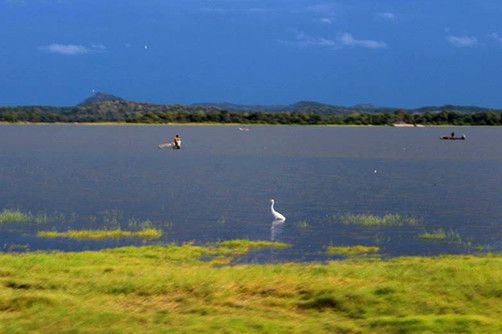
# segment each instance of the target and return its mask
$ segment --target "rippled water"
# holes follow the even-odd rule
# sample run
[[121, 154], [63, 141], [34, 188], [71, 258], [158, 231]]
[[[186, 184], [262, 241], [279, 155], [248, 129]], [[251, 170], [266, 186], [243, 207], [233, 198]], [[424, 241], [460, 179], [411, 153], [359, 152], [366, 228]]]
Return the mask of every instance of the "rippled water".
[[[73, 126], [69, 125], [9, 126], [0, 126], [0, 209], [15, 209], [49, 216], [48, 223], [5, 223], [0, 225], [0, 245], [4, 251], [24, 249], [37, 250], [81, 250], [120, 246], [192, 241], [203, 242], [240, 238], [283, 241], [293, 244], [291, 249], [256, 252], [245, 261], [323, 260], [329, 258], [323, 254], [326, 245], [379, 245], [382, 256], [429, 255], [502, 250], [502, 128], [467, 127], [454, 129], [467, 135], [467, 141], [441, 141], [438, 136], [450, 133], [450, 128], [329, 127], [252, 126], [248, 133], [231, 126]], [[87, 241], [38, 238], [35, 233], [42, 230], [108, 229], [120, 226], [124, 229], [138, 229], [146, 219], [165, 232], [163, 238], [155, 241], [135, 240]], [[372, 228], [340, 224], [340, 216], [355, 214], [370, 214], [381, 216], [387, 213], [416, 218], [419, 225]], [[461, 242], [429, 241], [417, 238], [422, 232], [440, 229], [453, 232], [461, 237]], [[183, 150], [158, 150], [157, 145], [172, 138], [177, 132], [183, 137]], [[269, 208], [269, 198], [276, 199], [276, 209], [287, 217], [285, 224], [273, 224]]]

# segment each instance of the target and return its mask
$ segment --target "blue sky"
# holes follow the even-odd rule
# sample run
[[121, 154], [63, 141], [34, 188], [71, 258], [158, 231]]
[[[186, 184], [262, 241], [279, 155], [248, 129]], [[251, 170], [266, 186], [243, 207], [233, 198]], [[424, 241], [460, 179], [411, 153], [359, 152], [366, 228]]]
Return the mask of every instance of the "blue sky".
[[415, 107], [424, 105], [457, 104], [476, 105], [502, 108], [502, 1], [494, 0], [406, 0], [314, 1], [294, 0], [4, 0], [0, 0], [0, 105], [73, 105], [92, 94], [92, 90], [108, 92], [130, 100], [161, 103], [228, 102], [250, 104], [286, 104], [301, 100], [312, 100], [341, 105], [368, 103], [383, 106]]

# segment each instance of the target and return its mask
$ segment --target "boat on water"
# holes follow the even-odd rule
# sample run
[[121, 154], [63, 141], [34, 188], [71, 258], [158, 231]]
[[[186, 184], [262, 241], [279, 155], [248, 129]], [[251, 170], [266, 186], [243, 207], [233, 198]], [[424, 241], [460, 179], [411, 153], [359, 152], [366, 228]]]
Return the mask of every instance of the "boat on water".
[[460, 137], [444, 136], [440, 137], [441, 140], [466, 140], [466, 136], [464, 135], [463, 135]]

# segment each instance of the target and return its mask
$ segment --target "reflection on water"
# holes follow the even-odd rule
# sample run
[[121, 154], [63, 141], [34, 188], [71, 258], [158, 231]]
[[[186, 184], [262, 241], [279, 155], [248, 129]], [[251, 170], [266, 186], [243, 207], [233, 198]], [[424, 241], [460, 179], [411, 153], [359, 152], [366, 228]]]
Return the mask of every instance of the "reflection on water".
[[281, 242], [283, 240], [281, 239], [285, 223], [284, 221], [278, 220], [274, 220], [271, 225], [271, 231], [270, 240], [274, 242], [275, 241]]
[[[4, 251], [37, 250], [82, 250], [129, 245], [158, 244], [173, 242], [208, 242], [230, 239], [268, 239], [291, 243], [293, 248], [274, 252], [274, 258], [259, 252], [254, 255], [257, 260], [294, 260], [305, 261], [326, 259], [323, 250], [326, 245], [380, 244], [383, 255], [390, 256], [473, 252], [477, 248], [463, 245], [487, 246], [494, 251], [502, 251], [502, 193], [499, 188], [502, 181], [502, 130], [498, 128], [464, 128], [468, 141], [442, 141], [438, 138], [449, 131], [443, 128], [339, 127], [252, 127], [250, 131], [240, 131], [237, 127], [207, 126], [60, 126], [0, 126], [0, 209], [18, 209], [47, 219], [34, 223], [0, 224], [0, 245]], [[71, 229], [110, 229], [139, 230], [143, 225], [161, 229], [163, 233], [161, 240], [151, 241], [121, 239], [101, 241], [88, 241], [59, 239], [47, 240], [35, 236], [41, 230], [64, 231]], [[341, 224], [335, 217], [360, 214], [383, 217], [386, 213], [415, 218], [421, 223], [414, 226], [363, 227]], [[420, 234], [439, 229], [452, 230], [466, 242], [460, 244], [419, 239]], [[269, 198], [275, 198], [289, 220], [284, 224], [271, 224]], [[183, 150], [159, 150], [157, 146], [178, 132], [184, 139]], [[298, 229], [296, 222], [304, 221], [307, 216], [309, 229]]]

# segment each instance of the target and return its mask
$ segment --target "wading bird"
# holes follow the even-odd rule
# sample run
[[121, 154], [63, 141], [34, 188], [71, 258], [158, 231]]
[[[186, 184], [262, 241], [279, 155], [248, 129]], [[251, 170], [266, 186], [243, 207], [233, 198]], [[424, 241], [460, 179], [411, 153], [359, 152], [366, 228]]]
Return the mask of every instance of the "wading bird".
[[274, 199], [270, 199], [271, 205], [271, 212], [274, 217], [275, 220], [278, 221], [284, 221], [286, 220], [285, 216], [280, 213], [276, 211], [275, 211], [274, 207], [274, 203], [275, 203]]

